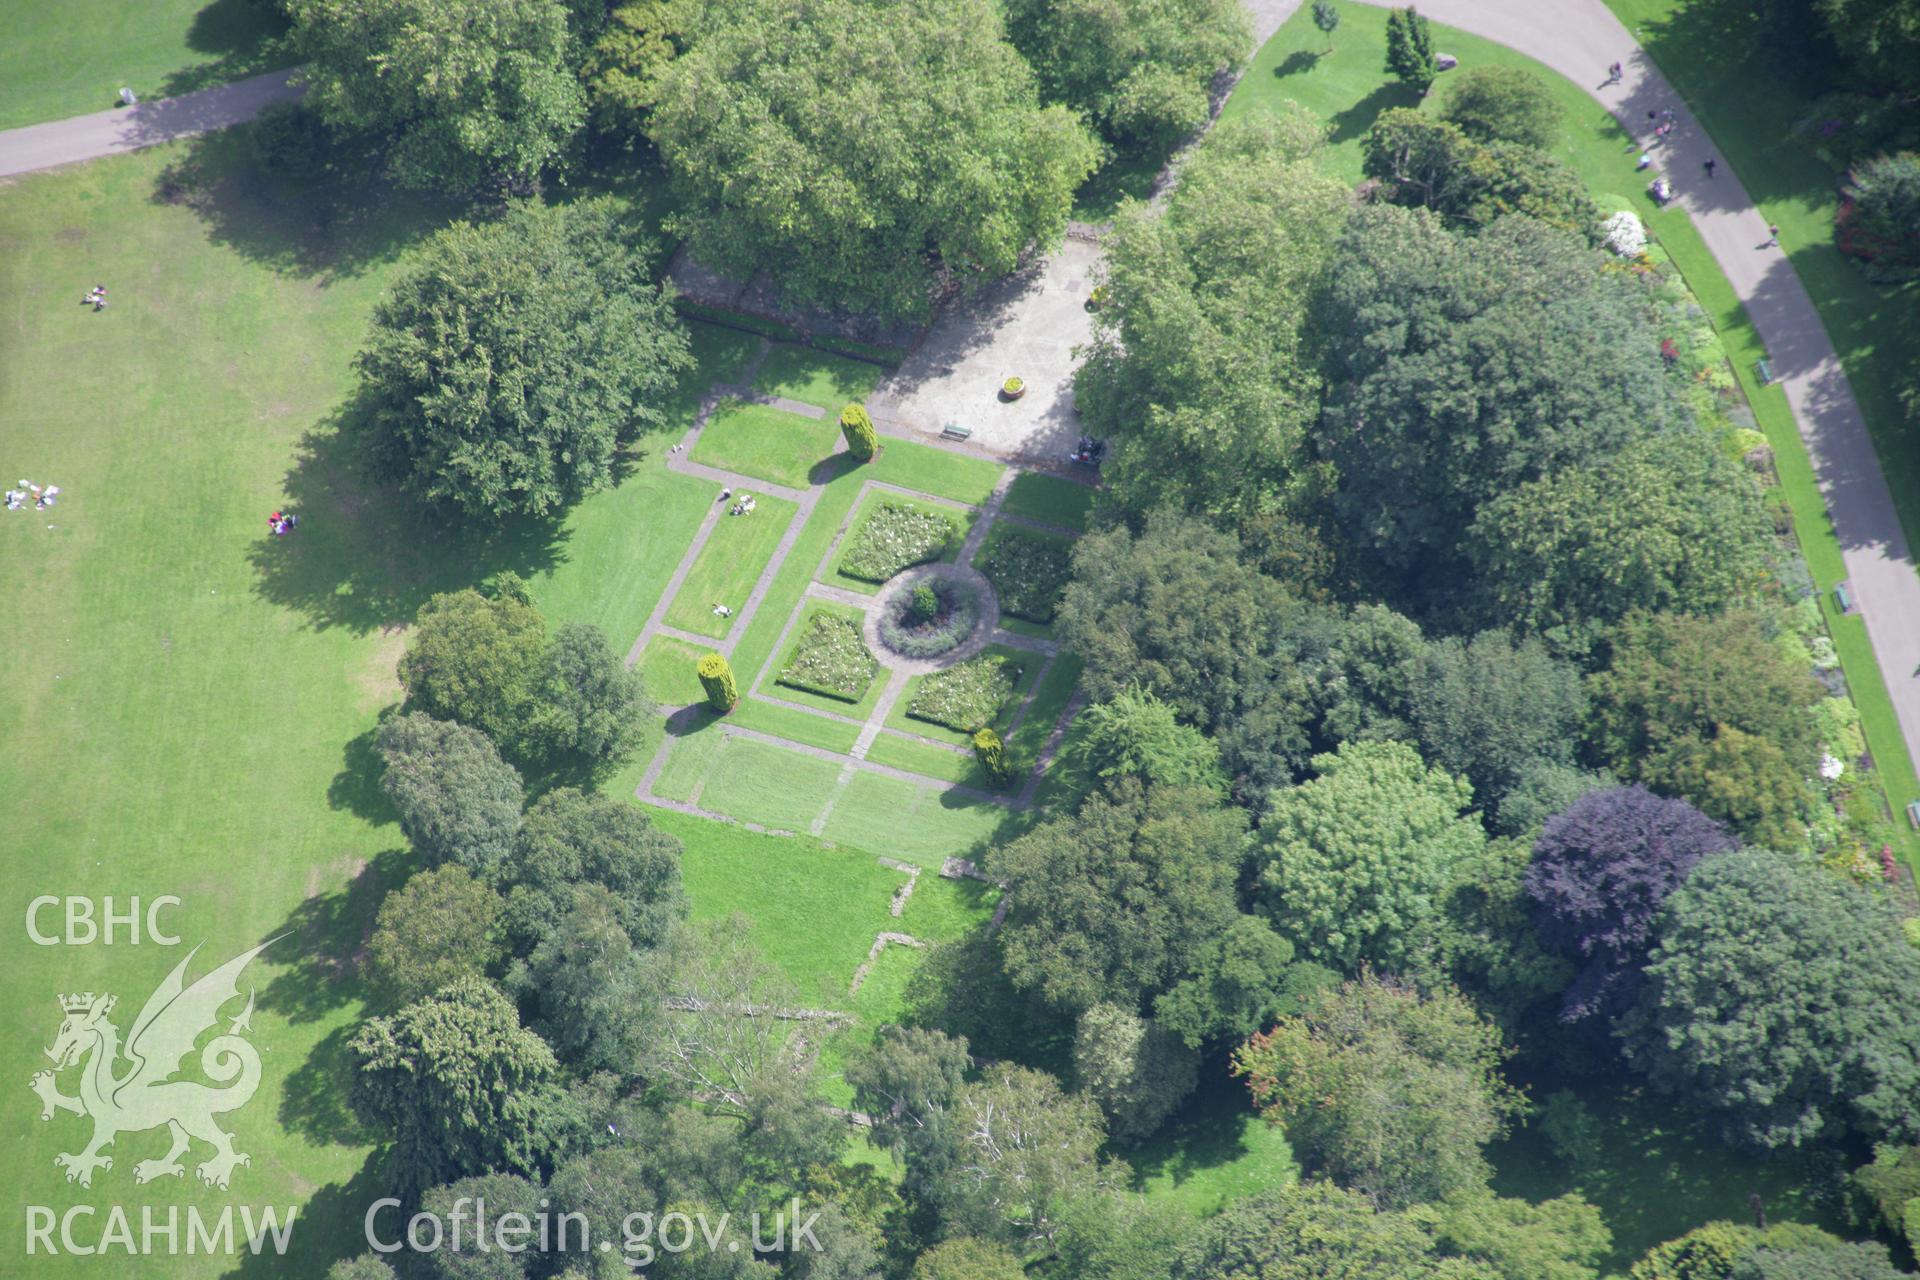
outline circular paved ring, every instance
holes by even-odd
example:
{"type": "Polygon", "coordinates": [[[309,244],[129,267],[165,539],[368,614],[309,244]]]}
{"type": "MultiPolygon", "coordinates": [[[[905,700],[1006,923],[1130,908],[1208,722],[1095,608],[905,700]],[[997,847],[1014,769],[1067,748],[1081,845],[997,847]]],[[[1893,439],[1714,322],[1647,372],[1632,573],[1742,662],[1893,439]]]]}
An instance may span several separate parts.
{"type": "Polygon", "coordinates": [[[998,625],[1000,616],[997,593],[985,576],[970,567],[942,562],[918,566],[904,571],[888,581],[864,615],[862,626],[863,637],[870,651],[884,667],[914,675],[945,669],[977,655],[989,642],[998,625]],[[887,646],[879,632],[879,621],[892,599],[922,582],[934,579],[951,581],[974,591],[979,615],[971,633],[952,649],[933,658],[911,658],[897,653],[887,646]]]}

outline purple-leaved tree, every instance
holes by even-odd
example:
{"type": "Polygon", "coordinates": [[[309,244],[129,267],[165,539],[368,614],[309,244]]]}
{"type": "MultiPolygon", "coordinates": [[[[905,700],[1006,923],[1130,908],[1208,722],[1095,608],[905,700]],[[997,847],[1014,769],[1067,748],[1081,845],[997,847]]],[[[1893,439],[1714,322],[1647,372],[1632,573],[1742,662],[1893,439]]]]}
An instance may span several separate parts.
{"type": "Polygon", "coordinates": [[[1658,796],[1639,784],[1590,791],[1544,825],[1524,882],[1534,902],[1534,920],[1545,946],[1585,962],[1563,997],[1561,1019],[1572,1023],[1597,1014],[1613,1015],[1630,1003],[1652,936],[1656,913],[1667,896],[1682,883],[1701,857],[1737,847],[1738,840],[1687,802],[1658,796]]]}

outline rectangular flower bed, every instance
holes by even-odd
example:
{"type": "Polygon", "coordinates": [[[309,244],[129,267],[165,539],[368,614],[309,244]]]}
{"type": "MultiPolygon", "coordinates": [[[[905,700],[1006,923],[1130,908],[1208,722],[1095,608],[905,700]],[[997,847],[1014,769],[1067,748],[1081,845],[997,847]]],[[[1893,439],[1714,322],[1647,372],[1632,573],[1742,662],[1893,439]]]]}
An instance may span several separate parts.
{"type": "Polygon", "coordinates": [[[777,677],[781,684],[849,702],[858,702],[866,693],[879,666],[864,643],[859,626],[848,618],[822,612],[807,619],[789,665],[777,677]]]}
{"type": "Polygon", "coordinates": [[[896,502],[881,501],[868,513],[839,561],[839,573],[869,582],[885,582],[909,567],[940,559],[959,535],[958,523],[952,518],[896,502]]]}
{"type": "Polygon", "coordinates": [[[1043,624],[1052,620],[1070,576],[1071,541],[1004,522],[997,522],[981,551],[974,557],[974,566],[996,587],[1001,613],[1043,624]]]}
{"type": "Polygon", "coordinates": [[[921,679],[907,711],[910,716],[966,733],[992,724],[1017,687],[1023,669],[1015,662],[991,653],[921,679]]]}

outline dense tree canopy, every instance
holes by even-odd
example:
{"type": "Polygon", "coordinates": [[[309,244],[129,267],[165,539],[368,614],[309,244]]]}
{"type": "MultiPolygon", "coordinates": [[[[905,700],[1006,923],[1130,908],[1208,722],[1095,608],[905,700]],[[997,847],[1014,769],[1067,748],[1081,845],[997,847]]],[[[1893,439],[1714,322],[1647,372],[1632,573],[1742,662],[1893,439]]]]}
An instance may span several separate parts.
{"type": "MultiPolygon", "coordinates": [[[[1876,276],[1898,279],[1920,273],[1920,152],[1902,151],[1868,159],[1850,172],[1844,191],[1846,202],[1839,238],[1842,248],[1869,261],[1876,276]]],[[[1916,53],[1920,53],[1920,10],[1916,10],[1916,53]]]]}
{"type": "Polygon", "coordinates": [[[635,947],[658,948],[687,909],[679,866],[680,840],[654,827],[645,810],[628,800],[562,787],[547,794],[530,807],[510,854],[497,876],[506,896],[505,923],[515,954],[525,955],[573,909],[575,885],[598,885],[614,895],[616,920],[635,947]]]}
{"type": "Polygon", "coordinates": [[[1172,1273],[1176,1280],[1503,1280],[1497,1272],[1478,1262],[1445,1257],[1434,1237],[1405,1214],[1378,1211],[1366,1197],[1317,1179],[1259,1193],[1235,1202],[1207,1222],[1198,1239],[1177,1257],[1172,1273]]]}
{"type": "Polygon", "coordinates": [[[1587,706],[1577,670],[1552,656],[1536,638],[1517,641],[1506,631],[1486,631],[1465,640],[1451,637],[1431,643],[1424,653],[1412,698],[1412,716],[1423,752],[1431,762],[1472,783],[1474,798],[1484,812],[1498,816],[1506,796],[1541,768],[1569,764],[1587,706]]]}
{"type": "Polygon", "coordinates": [[[510,752],[531,716],[531,685],[546,643],[545,620],[518,589],[488,595],[472,588],[433,595],[421,609],[396,672],[413,708],[478,730],[510,752]]]}
{"type": "Polygon", "coordinates": [[[920,1255],[915,1264],[909,1280],[1025,1280],[1026,1274],[1017,1256],[1003,1245],[973,1237],[962,1236],[936,1245],[920,1255]]]}
{"type": "Polygon", "coordinates": [[[1614,621],[1637,609],[1709,614],[1754,598],[1766,579],[1774,540],[1757,485],[1745,468],[1722,457],[1704,438],[1686,433],[1633,442],[1614,455],[1522,484],[1483,505],[1465,542],[1482,617],[1505,619],[1538,632],[1614,621]]]}
{"type": "Polygon", "coordinates": [[[385,719],[375,736],[375,748],[382,760],[381,788],[394,803],[401,828],[416,852],[431,866],[453,861],[485,878],[506,854],[520,825],[524,794],[520,774],[502,760],[492,741],[478,729],[416,711],[385,719]]]}
{"type": "Polygon", "coordinates": [[[557,0],[284,0],[310,103],[337,129],[393,134],[389,163],[394,176],[407,186],[462,191],[499,178],[524,183],[536,177],[582,120],[584,109],[581,87],[567,63],[567,11],[557,0]]]}
{"type": "Polygon", "coordinates": [[[1367,963],[1392,971],[1406,961],[1437,915],[1459,864],[1485,846],[1484,830],[1469,812],[1471,789],[1466,782],[1425,764],[1411,747],[1397,742],[1346,743],[1338,752],[1314,758],[1316,778],[1273,794],[1255,858],[1260,903],[1304,958],[1351,973],[1367,963]]]}
{"type": "Polygon", "coordinates": [[[1384,111],[1363,140],[1363,172],[1379,184],[1375,196],[1405,207],[1430,209],[1460,229],[1478,230],[1509,214],[1521,214],[1593,242],[1600,216],[1580,175],[1552,154],[1518,142],[1477,139],[1459,125],[1406,107],[1384,111]]]}
{"type": "Polygon", "coordinates": [[[1376,206],[1356,212],[1336,251],[1326,321],[1334,384],[1319,432],[1320,447],[1340,469],[1337,508],[1351,537],[1392,570],[1425,569],[1429,585],[1465,580],[1441,571],[1481,504],[1529,480],[1615,452],[1639,436],[1676,427],[1684,418],[1658,356],[1658,337],[1641,286],[1630,277],[1603,270],[1600,258],[1577,239],[1524,218],[1504,218],[1476,238],[1458,237],[1421,212],[1376,206]]]}
{"type": "Polygon", "coordinates": [[[1368,976],[1311,997],[1302,1015],[1281,1020],[1271,1031],[1254,1037],[1235,1054],[1234,1071],[1245,1078],[1256,1103],[1271,1120],[1285,1123],[1290,1143],[1342,1186],[1366,1195],[1380,1208],[1400,1209],[1482,1187],[1491,1172],[1481,1148],[1505,1133],[1508,1122],[1525,1109],[1524,1098],[1503,1081],[1498,1068],[1505,1051],[1498,1030],[1457,994],[1442,990],[1428,997],[1368,976]]]}
{"type": "Polygon", "coordinates": [[[1440,116],[1461,128],[1468,135],[1482,142],[1505,141],[1539,149],[1549,148],[1559,135],[1563,111],[1542,78],[1527,68],[1492,64],[1465,69],[1450,82],[1440,116]]]}
{"type": "Polygon", "coordinates": [[[541,1110],[558,1067],[551,1050],[536,1034],[522,1028],[512,1002],[483,979],[465,978],[392,1016],[369,1019],[347,1044],[354,1070],[351,1102],[365,1124],[391,1142],[393,1175],[415,1189],[484,1170],[535,1172],[547,1153],[541,1143],[541,1110]]]}
{"type": "Polygon", "coordinates": [[[665,966],[653,955],[635,947],[622,924],[626,903],[603,885],[587,883],[572,887],[570,909],[546,932],[514,977],[514,985],[524,989],[539,1010],[534,1026],[563,1059],[585,1071],[603,1070],[626,1076],[635,1072],[649,1033],[657,1026],[665,984],[665,966]]]}
{"type": "Polygon", "coordinates": [[[1122,690],[1111,699],[1089,707],[1081,714],[1088,762],[1101,779],[1134,777],[1148,783],[1225,790],[1217,744],[1193,727],[1179,722],[1174,708],[1146,690],[1134,687],[1122,690]]]}
{"type": "Polygon", "coordinates": [[[1031,71],[1004,37],[999,7],[990,0],[727,0],[707,6],[692,47],[662,75],[650,127],[683,205],[674,225],[704,262],[744,278],[772,267],[784,293],[794,301],[874,310],[891,317],[924,317],[941,287],[976,285],[1008,274],[1027,251],[1062,234],[1074,191],[1096,163],[1097,144],[1068,107],[1040,107],[1031,71]]]}
{"type": "Polygon", "coordinates": [[[501,903],[497,893],[458,864],[448,864],[418,874],[382,901],[368,945],[368,973],[393,1007],[430,995],[462,978],[483,976],[503,953],[499,927],[501,903]]]}
{"type": "Polygon", "coordinates": [[[1154,1002],[1154,1023],[1178,1036],[1191,1048],[1212,1037],[1243,1037],[1263,1025],[1274,1014],[1286,1008],[1295,994],[1332,975],[1312,965],[1293,965],[1294,947],[1257,916],[1238,915],[1220,932],[1204,939],[1185,958],[1186,975],[1154,1002]]]}
{"type": "Polygon", "coordinates": [[[597,626],[570,622],[558,628],[543,652],[532,691],[537,710],[535,723],[522,733],[522,740],[537,740],[545,757],[575,757],[604,762],[625,756],[638,745],[655,708],[638,669],[628,667],[597,626]]]}
{"type": "Polygon", "coordinates": [[[1211,83],[1216,73],[1241,64],[1253,49],[1246,13],[1234,0],[1015,0],[1008,5],[1008,35],[1035,69],[1044,100],[1064,103],[1083,113],[1108,138],[1127,146],[1169,146],[1207,121],[1211,83]]]}
{"type": "Polygon", "coordinates": [[[1817,763],[1816,727],[1808,711],[1825,693],[1807,669],[1776,642],[1768,619],[1754,612],[1735,611],[1706,617],[1661,614],[1629,616],[1615,632],[1609,667],[1588,678],[1592,707],[1591,742],[1606,763],[1624,778],[1643,781],[1657,791],[1689,797],[1708,815],[1728,822],[1750,840],[1797,848],[1804,840],[1801,814],[1807,802],[1805,781],[1817,763]]]}
{"type": "Polygon", "coordinates": [[[1180,182],[1164,210],[1139,205],[1123,212],[1107,242],[1106,298],[1096,315],[1093,348],[1076,376],[1077,401],[1090,427],[1113,440],[1105,475],[1115,502],[1140,514],[1163,502],[1247,525],[1304,505],[1323,481],[1307,461],[1303,444],[1318,407],[1320,382],[1309,340],[1308,301],[1320,282],[1348,198],[1342,183],[1320,173],[1312,158],[1324,143],[1324,127],[1300,113],[1229,121],[1215,130],[1182,167],[1180,182]]]}
{"type": "Polygon", "coordinates": [[[1571,1020],[1621,1012],[1638,992],[1638,969],[1651,945],[1659,908],[1702,858],[1737,846],[1735,838],[1683,800],[1661,798],[1639,785],[1591,791],[1546,823],[1536,844],[1525,881],[1542,939],[1554,950],[1581,962],[1580,971],[1563,998],[1562,1017],[1571,1020]]]}
{"type": "Polygon", "coordinates": [[[1169,703],[1184,721],[1213,736],[1236,793],[1253,797],[1285,780],[1308,761],[1315,704],[1300,664],[1309,610],[1280,584],[1247,562],[1239,540],[1195,519],[1162,510],[1146,517],[1146,530],[1136,535],[1123,526],[1085,537],[1073,548],[1073,577],[1053,624],[1063,644],[1087,660],[1085,686],[1094,699],[1113,699],[1137,684],[1169,703]]]}
{"type": "Polygon", "coordinates": [[[1812,0],[1811,6],[1838,47],[1870,85],[1909,93],[1920,89],[1920,4],[1913,0],[1812,0]]]}
{"type": "Polygon", "coordinates": [[[1105,1188],[1107,1175],[1096,1154],[1107,1137],[1099,1107],[1085,1094],[1065,1093],[1053,1076],[1004,1063],[988,1067],[979,1081],[961,1086],[952,1103],[952,1123],[940,1128],[938,1163],[948,1174],[929,1190],[942,1221],[951,1232],[970,1234],[1020,1247],[1048,1240],[1060,1229],[1062,1215],[1070,1201],[1105,1188]]]}
{"type": "Polygon", "coordinates": [[[644,133],[667,66],[687,47],[692,14],[686,0],[636,0],[630,3],[615,3],[607,10],[605,26],[595,34],[580,71],[592,126],[601,132],[632,137],[644,133]]]}
{"type": "Polygon", "coordinates": [[[1005,882],[1011,903],[1000,935],[1007,972],[1019,986],[1038,987],[1055,1006],[1074,1014],[1101,1000],[1138,1010],[1181,978],[1204,940],[1223,931],[1238,913],[1235,889],[1245,850],[1246,816],[1210,791],[1153,786],[1124,779],[1107,791],[1089,796],[1075,814],[1056,817],[1011,843],[988,850],[988,873],[1005,882]]]}
{"type": "Polygon", "coordinates": [[[1199,1057],[1172,1033],[1120,1006],[1104,1002],[1088,1007],[1078,1020],[1073,1052],[1074,1076],[1078,1084],[1099,1103],[1107,1117],[1110,1136],[1121,1142],[1134,1142],[1149,1136],[1193,1090],[1198,1080],[1199,1057]]]}
{"type": "Polygon", "coordinates": [[[482,731],[516,761],[536,767],[584,763],[597,766],[631,751],[652,708],[641,674],[623,664],[596,626],[569,623],[548,640],[544,618],[531,603],[518,577],[503,574],[487,594],[471,589],[433,595],[421,609],[397,672],[411,707],[482,731]]]}
{"type": "Polygon", "coordinates": [[[1729,1280],[1900,1280],[1913,1274],[1894,1265],[1885,1245],[1875,1241],[1849,1242],[1834,1239],[1826,1241],[1781,1247],[1762,1244],[1755,1247],[1735,1262],[1729,1280]]]}
{"type": "Polygon", "coordinates": [[[1564,991],[1573,978],[1573,964],[1542,945],[1531,916],[1534,904],[1523,883],[1529,866],[1530,848],[1518,839],[1490,839],[1480,850],[1457,863],[1433,928],[1407,973],[1424,989],[1436,989],[1451,982],[1472,998],[1514,1040],[1530,1040],[1546,1020],[1541,1007],[1564,991]]]}
{"type": "Polygon", "coordinates": [[[1482,1262],[1501,1280],[1595,1280],[1611,1245],[1611,1236],[1598,1208],[1574,1195],[1564,1195],[1536,1204],[1520,1198],[1501,1198],[1484,1191],[1465,1192],[1435,1204],[1416,1208],[1408,1214],[1432,1231],[1445,1253],[1482,1262]]]}
{"type": "Polygon", "coordinates": [[[358,359],[368,409],[359,424],[377,472],[422,499],[480,518],[552,514],[611,483],[618,444],[664,424],[663,403],[692,364],[685,329],[672,311],[667,290],[648,281],[649,255],[616,220],[610,203],[594,201],[567,206],[517,205],[500,221],[481,225],[459,222],[437,234],[377,308],[370,336],[358,359]]]}
{"type": "Polygon", "coordinates": [[[1776,853],[1754,848],[1705,858],[1663,905],[1640,999],[1618,1028],[1629,1060],[1658,1086],[1721,1118],[1732,1135],[1762,1146],[1798,1145],[1852,1131],[1887,1140],[1912,1141],[1920,1134],[1920,952],[1904,940],[1894,911],[1864,890],[1776,853]]]}

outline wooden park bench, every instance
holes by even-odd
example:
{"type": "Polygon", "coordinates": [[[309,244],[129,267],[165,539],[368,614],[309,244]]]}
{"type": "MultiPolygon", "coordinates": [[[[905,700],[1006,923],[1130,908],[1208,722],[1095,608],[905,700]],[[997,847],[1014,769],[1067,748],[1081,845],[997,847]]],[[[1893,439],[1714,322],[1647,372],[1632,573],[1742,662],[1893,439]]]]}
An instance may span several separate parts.
{"type": "Polygon", "coordinates": [[[1759,382],[1764,386],[1773,384],[1776,379],[1774,371],[1769,359],[1764,357],[1756,360],[1755,369],[1759,382]]]}
{"type": "Polygon", "coordinates": [[[940,434],[942,439],[958,441],[965,441],[971,436],[971,429],[949,421],[943,428],[940,434]]]}

